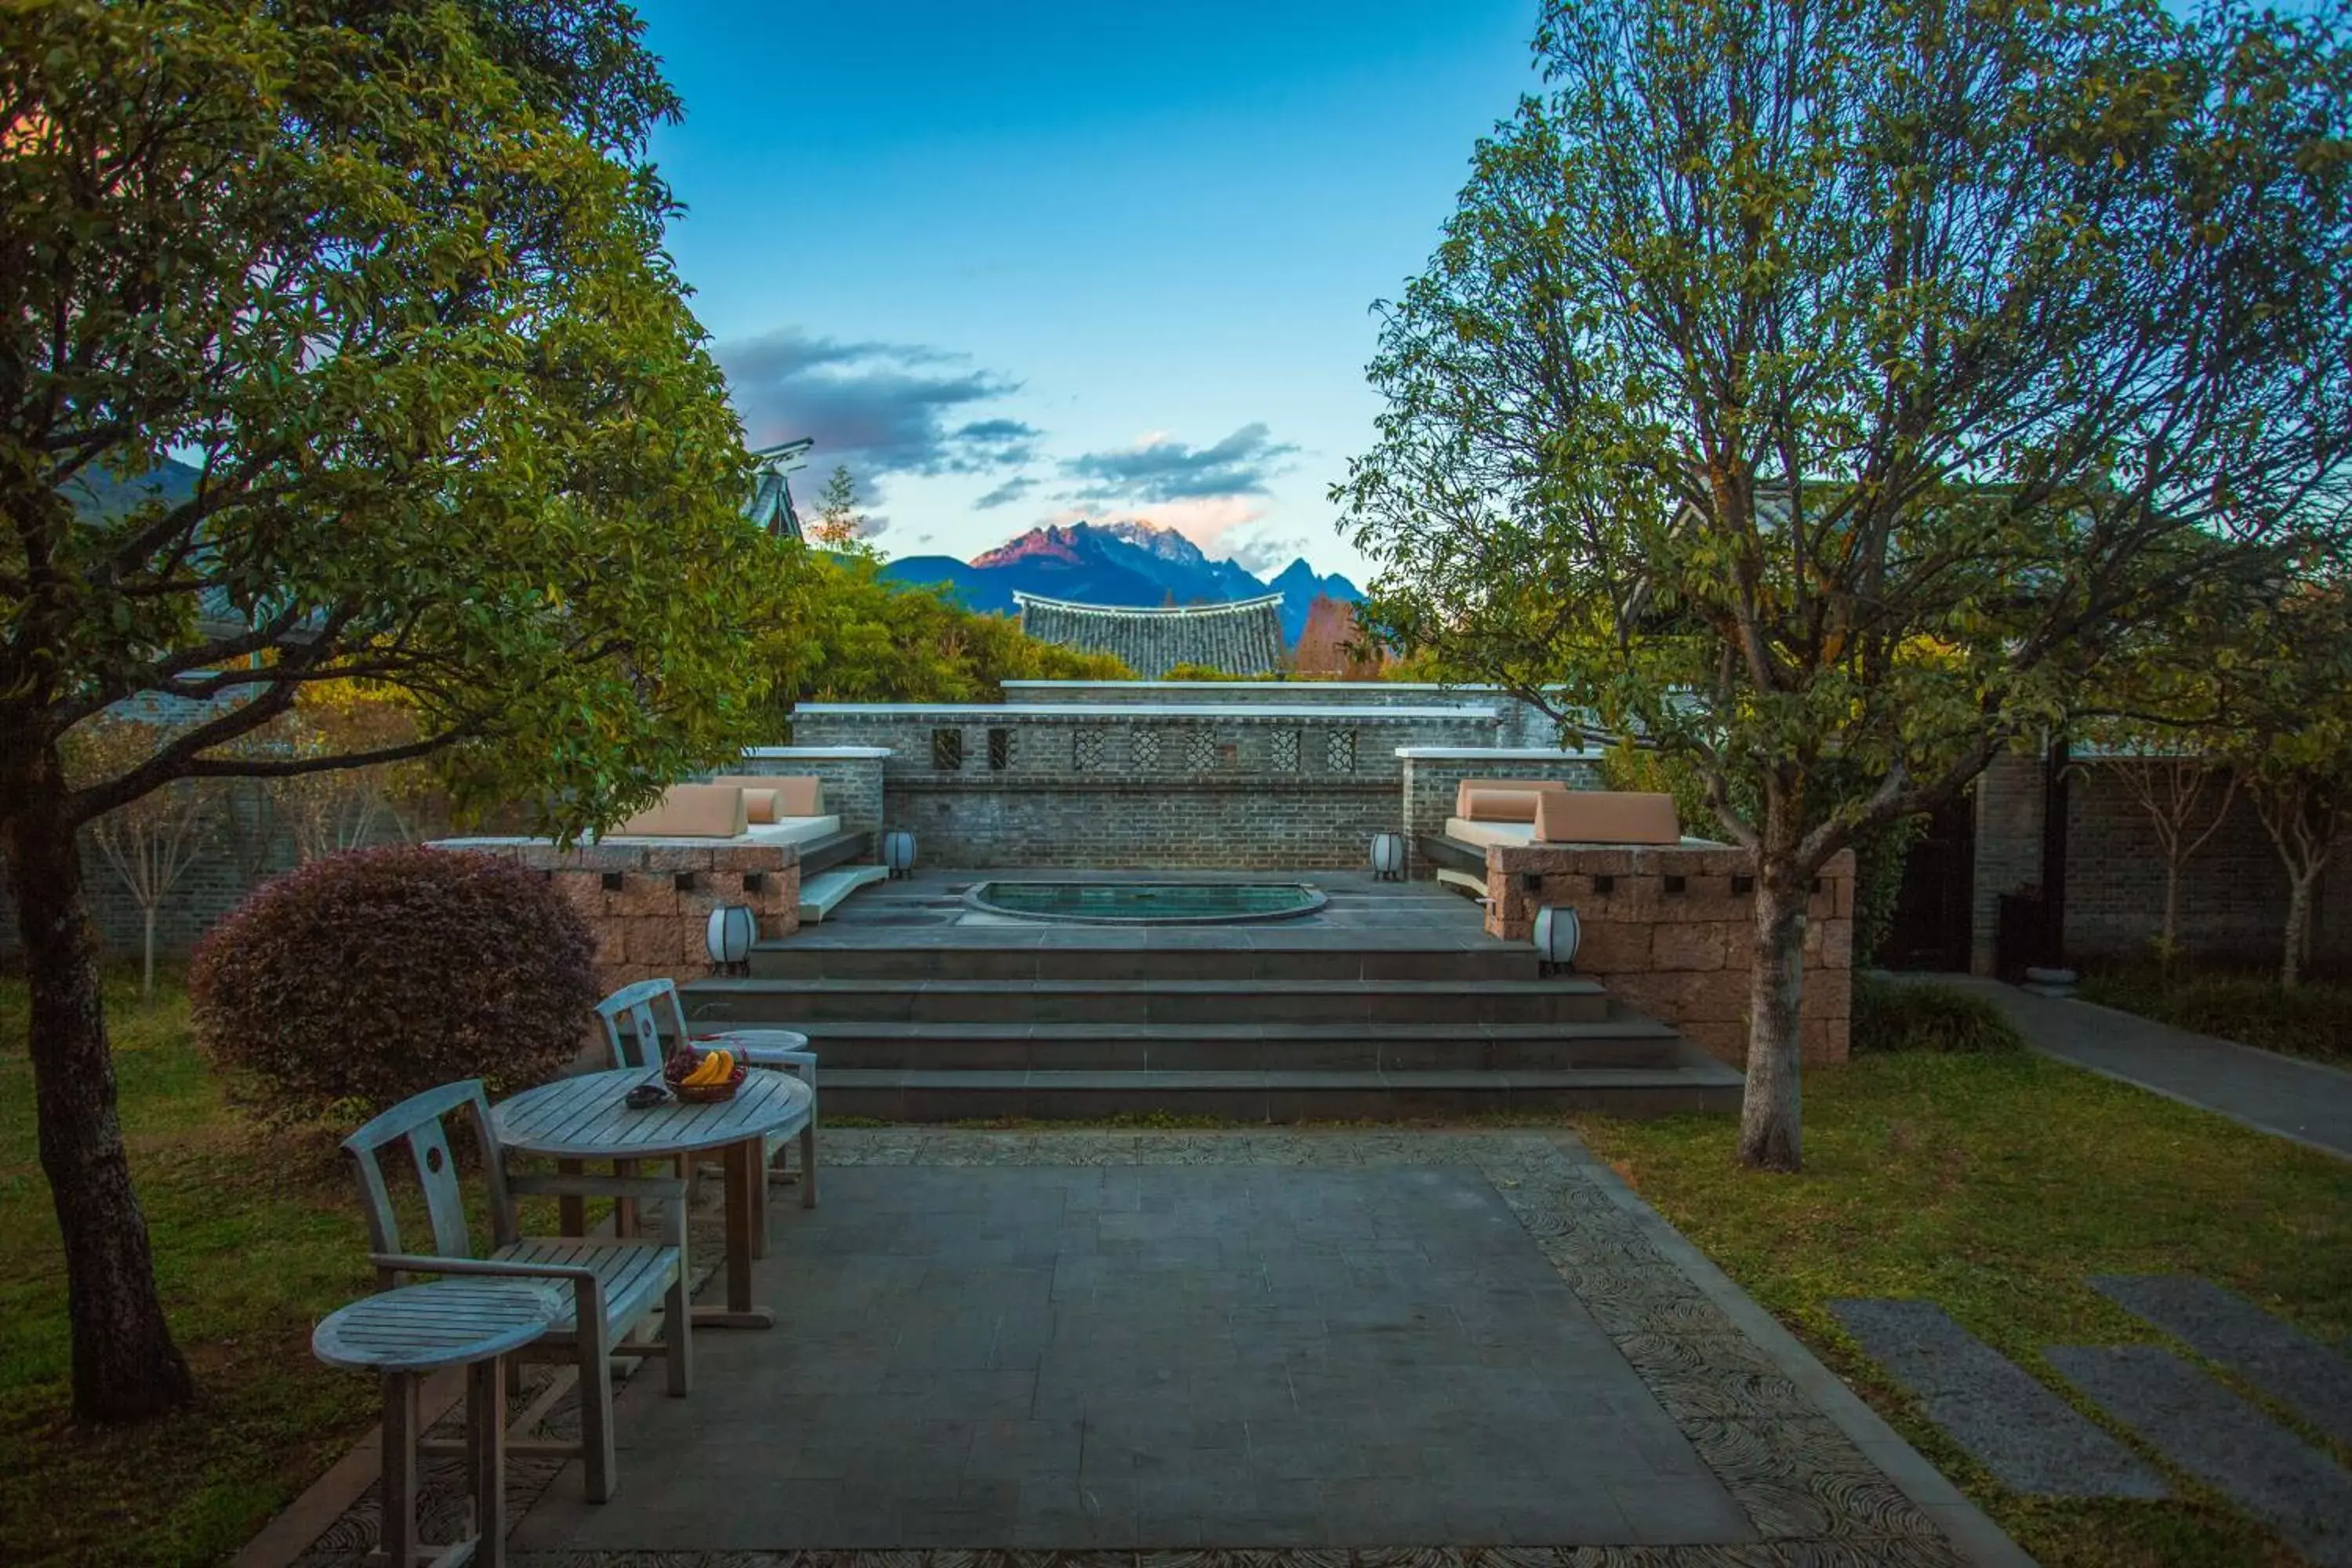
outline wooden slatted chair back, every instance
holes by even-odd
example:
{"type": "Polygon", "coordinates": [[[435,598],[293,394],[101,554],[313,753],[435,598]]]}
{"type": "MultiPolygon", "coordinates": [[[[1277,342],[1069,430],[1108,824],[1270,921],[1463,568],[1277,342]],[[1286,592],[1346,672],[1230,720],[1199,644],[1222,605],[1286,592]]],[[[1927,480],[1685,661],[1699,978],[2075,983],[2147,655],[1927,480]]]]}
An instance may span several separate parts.
{"type": "Polygon", "coordinates": [[[663,1061],[662,1030],[667,1027],[673,1036],[673,1048],[688,1037],[677,987],[670,978],[656,978],[623,987],[600,1001],[594,1008],[605,1028],[614,1068],[656,1067],[663,1061]]]}
{"type": "Polygon", "coordinates": [[[356,1169],[373,1252],[392,1255],[414,1250],[401,1244],[399,1216],[384,1171],[383,1153],[394,1145],[404,1143],[422,1190],[434,1257],[475,1258],[455,1155],[446,1134],[444,1120],[455,1115],[468,1118],[482,1157],[494,1247],[516,1242],[520,1234],[483,1085],[476,1079],[428,1089],[392,1107],[361,1127],[343,1142],[356,1169]]]}

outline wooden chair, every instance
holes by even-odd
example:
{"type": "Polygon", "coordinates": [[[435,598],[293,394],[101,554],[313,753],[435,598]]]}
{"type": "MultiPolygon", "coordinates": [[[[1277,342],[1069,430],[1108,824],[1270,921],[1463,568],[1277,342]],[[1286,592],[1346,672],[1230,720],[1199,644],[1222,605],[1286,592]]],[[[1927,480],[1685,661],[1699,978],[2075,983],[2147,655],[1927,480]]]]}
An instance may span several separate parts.
{"type": "Polygon", "coordinates": [[[605,1502],[614,1486],[612,1364],[614,1356],[662,1355],[672,1396],[688,1393],[692,1373],[684,1183],[669,1178],[512,1175],[507,1173],[482,1084],[471,1079],[420,1093],[373,1119],[343,1142],[356,1166],[373,1246],[372,1259],[386,1289],[404,1284],[411,1275],[509,1277],[569,1285],[569,1299],[544,1337],[516,1353],[518,1359],[573,1363],[578,1367],[582,1440],[578,1445],[532,1440],[522,1435],[539,1424],[561,1390],[560,1384],[519,1419],[509,1453],[582,1457],[588,1500],[605,1502]],[[519,1194],[662,1201],[666,1236],[660,1240],[588,1237],[536,1238],[520,1236],[514,1204],[519,1194]],[[459,1111],[467,1115],[483,1157],[491,1244],[486,1255],[477,1258],[443,1118],[459,1111]],[[404,1141],[422,1187],[433,1248],[428,1252],[405,1251],[380,1156],[385,1147],[404,1141]],[[659,1342],[629,1339],[657,1310],[663,1317],[659,1342]]]}
{"type": "MultiPolygon", "coordinates": [[[[663,1061],[665,1032],[673,1043],[692,1037],[675,982],[658,977],[623,987],[600,1001],[594,1009],[605,1028],[614,1068],[654,1067],[663,1061]]],[[[751,1068],[792,1071],[809,1086],[810,1117],[799,1135],[803,1207],[814,1207],[816,1202],[817,1053],[808,1047],[807,1037],[784,1029],[705,1030],[708,1040],[726,1046],[751,1068]]],[[[785,1141],[779,1139],[770,1151],[776,1170],[782,1171],[785,1141]]],[[[758,1235],[765,1237],[764,1200],[758,1235]]]]}

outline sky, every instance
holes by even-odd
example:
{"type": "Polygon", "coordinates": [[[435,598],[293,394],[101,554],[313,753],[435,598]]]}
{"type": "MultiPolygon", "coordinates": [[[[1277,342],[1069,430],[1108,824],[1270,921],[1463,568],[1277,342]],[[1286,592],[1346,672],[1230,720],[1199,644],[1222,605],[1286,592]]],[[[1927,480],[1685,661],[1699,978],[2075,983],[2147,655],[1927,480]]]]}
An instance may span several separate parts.
{"type": "Polygon", "coordinates": [[[1395,296],[1424,265],[1465,179],[1474,143],[1531,89],[1536,0],[1195,0],[1194,4],[851,1],[822,5],[645,0],[649,41],[687,104],[684,122],[656,134],[654,154],[687,210],[669,239],[754,446],[809,436],[818,443],[793,487],[805,514],[835,463],[851,468],[885,553],[971,556],[1044,521],[1139,519],[1178,528],[1207,550],[1270,574],[1303,552],[1319,570],[1364,574],[1326,492],[1370,442],[1379,402],[1362,373],[1377,344],[1373,301],[1395,296]]]}

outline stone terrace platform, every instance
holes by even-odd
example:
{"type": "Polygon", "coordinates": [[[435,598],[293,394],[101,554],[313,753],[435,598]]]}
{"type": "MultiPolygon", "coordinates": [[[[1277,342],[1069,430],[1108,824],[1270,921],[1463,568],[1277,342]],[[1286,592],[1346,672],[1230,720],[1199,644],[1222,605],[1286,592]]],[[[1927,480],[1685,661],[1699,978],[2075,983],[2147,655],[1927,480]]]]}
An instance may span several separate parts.
{"type": "Polygon", "coordinates": [[[858,893],[824,924],[755,948],[750,977],[705,980],[686,988],[696,1024],[777,1025],[806,1031],[818,1047],[826,1114],[910,1121],[1173,1114],[1252,1121],[1435,1118],[1519,1109],[1584,1109],[1644,1115],[1736,1106],[1741,1079],[1666,1026],[1619,1005],[1592,979],[1538,975],[1532,948],[1487,935],[1477,904],[1428,883],[1382,883],[1359,874],[1191,873],[929,872],[858,893]],[[1307,881],[1328,896],[1321,910],[1288,921],[1213,926],[1114,927],[1017,921],[969,910],[962,896],[977,879],[1307,881]]]}
{"type": "Polygon", "coordinates": [[[950,1552],[1232,1552],[1192,1562],[1275,1568],[1335,1560],[1282,1549],[1370,1550],[1399,1568],[1446,1568],[1482,1560],[1462,1548],[1521,1548],[1507,1563],[1693,1568],[2013,1563],[2023,1560],[1952,1489],[1563,1132],[990,1132],[908,1129],[829,1134],[826,1202],[814,1212],[782,1207],[761,1290],[792,1306],[775,1332],[703,1337],[693,1395],[667,1399],[656,1378],[635,1378],[618,1404],[622,1484],[610,1504],[583,1503],[574,1465],[535,1492],[511,1538],[520,1563],[572,1568],[818,1561],[859,1568],[947,1568],[950,1552]]]}

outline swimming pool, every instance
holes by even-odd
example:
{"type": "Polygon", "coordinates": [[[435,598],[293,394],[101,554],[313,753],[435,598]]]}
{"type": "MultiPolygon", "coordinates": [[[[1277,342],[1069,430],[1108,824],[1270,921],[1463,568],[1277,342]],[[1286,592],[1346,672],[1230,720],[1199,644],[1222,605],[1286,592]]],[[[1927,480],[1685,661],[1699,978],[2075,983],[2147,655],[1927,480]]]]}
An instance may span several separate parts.
{"type": "Polygon", "coordinates": [[[1122,925],[1231,923],[1280,920],[1308,914],[1325,906],[1326,896],[1308,885],[1291,883],[1255,884],[1119,882],[986,881],[971,888],[964,903],[974,911],[1042,921],[1122,925]]]}

